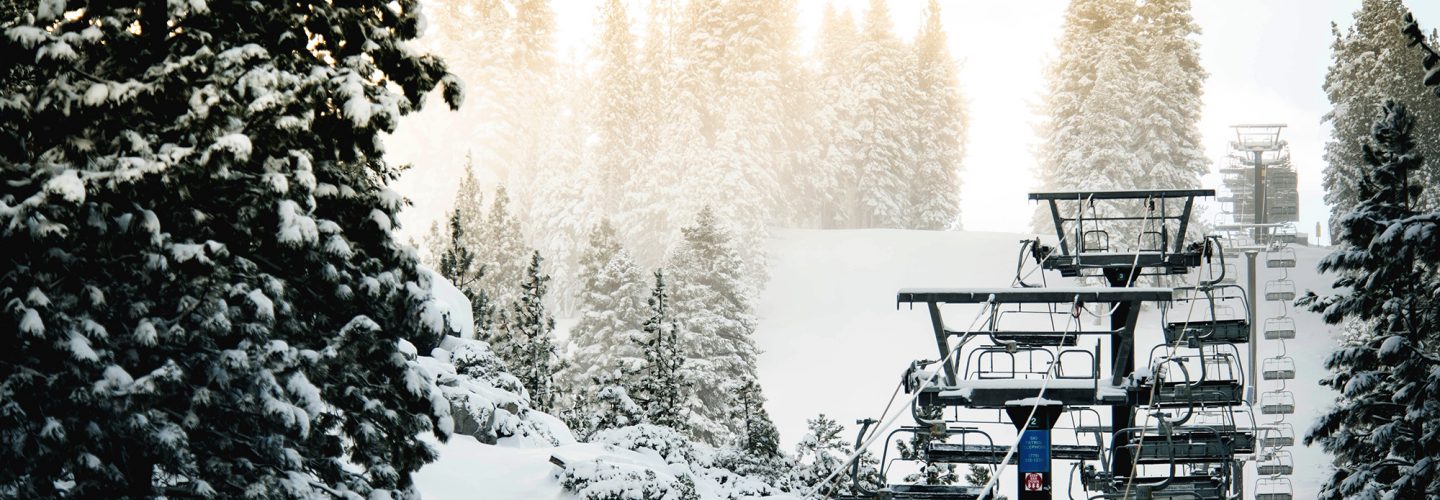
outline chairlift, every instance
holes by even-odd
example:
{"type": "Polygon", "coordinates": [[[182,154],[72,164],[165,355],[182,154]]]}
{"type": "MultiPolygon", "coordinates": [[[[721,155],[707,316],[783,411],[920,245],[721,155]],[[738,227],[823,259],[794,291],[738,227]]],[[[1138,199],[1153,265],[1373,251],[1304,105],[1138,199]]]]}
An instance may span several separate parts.
{"type": "Polygon", "coordinates": [[[1293,474],[1294,469],[1292,456],[1290,452],[1285,450],[1276,450],[1269,453],[1266,459],[1257,463],[1257,474],[1262,475],[1276,476],[1293,474]]]}
{"type": "Polygon", "coordinates": [[[1161,314],[1166,317],[1164,333],[1167,344],[1174,344],[1183,340],[1191,347],[1214,344],[1233,343],[1245,343],[1249,341],[1249,306],[1244,289],[1236,285],[1217,285],[1197,287],[1179,287],[1174,289],[1173,304],[1161,314]],[[1239,305],[1240,311],[1224,306],[1239,305]]]}
{"type": "Polygon", "coordinates": [[[1282,422],[1274,422],[1266,426],[1261,433],[1262,439],[1262,445],[1266,447],[1283,447],[1294,446],[1295,442],[1295,433],[1293,427],[1290,423],[1282,422]]]}
{"type": "Polygon", "coordinates": [[[1255,500],[1293,500],[1293,486],[1289,478],[1281,477],[1271,477],[1269,478],[1262,478],[1257,481],[1256,486],[1255,500]]]}
{"type": "Polygon", "coordinates": [[[1281,390],[1263,392],[1261,399],[1261,410],[1262,414],[1273,415],[1287,415],[1295,413],[1295,400],[1293,395],[1290,391],[1281,389],[1281,390]]]}
{"type": "Polygon", "coordinates": [[[1265,288],[1265,296],[1266,300],[1275,301],[1290,301],[1295,299],[1296,295],[1294,282],[1288,279],[1277,279],[1267,281],[1265,288]]]}
{"type": "Polygon", "coordinates": [[[1195,354],[1181,355],[1167,354],[1168,344],[1154,346],[1150,353],[1150,369],[1160,383],[1159,388],[1143,386],[1139,387],[1137,403],[1168,408],[1185,407],[1235,406],[1242,404],[1244,396],[1243,371],[1241,367],[1239,351],[1231,344],[1213,344],[1195,354]],[[1222,351],[1223,347],[1229,347],[1228,352],[1222,351]]]}
{"type": "Polygon", "coordinates": [[[1137,250],[1144,252],[1165,252],[1168,239],[1163,229],[1159,231],[1144,231],[1140,233],[1139,244],[1137,250]]]}
{"type": "Polygon", "coordinates": [[[1093,252],[1109,252],[1109,235],[1107,231],[1101,230],[1088,230],[1083,232],[1080,253],[1093,252]]]}
{"type": "Polygon", "coordinates": [[[1266,257],[1266,268],[1292,268],[1296,267],[1296,256],[1294,250],[1290,248],[1281,246],[1283,247],[1274,248],[1267,252],[1266,257]]]}
{"type": "Polygon", "coordinates": [[[1266,380],[1294,380],[1296,370],[1294,360],[1288,356],[1278,356],[1273,358],[1268,358],[1263,361],[1262,368],[1262,377],[1266,380]]]}
{"type": "Polygon", "coordinates": [[[1290,339],[1295,339],[1295,323],[1292,318],[1283,316],[1266,319],[1263,330],[1264,338],[1269,340],[1290,339]]]}

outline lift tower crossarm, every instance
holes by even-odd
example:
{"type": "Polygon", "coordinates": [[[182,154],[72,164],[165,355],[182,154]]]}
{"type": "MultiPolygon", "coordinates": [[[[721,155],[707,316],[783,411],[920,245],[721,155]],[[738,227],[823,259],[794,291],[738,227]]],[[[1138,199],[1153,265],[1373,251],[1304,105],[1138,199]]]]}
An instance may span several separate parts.
{"type": "Polygon", "coordinates": [[[1187,248],[1185,239],[1196,197],[1214,197],[1214,189],[1176,189],[1170,190],[1085,191],[1029,193],[1029,200],[1048,203],[1059,248],[1045,256],[1041,264],[1044,269],[1061,271],[1062,277],[1082,276],[1085,270],[1132,270],[1147,275],[1183,274],[1200,264],[1202,252],[1194,248],[1187,248]],[[1136,236],[1142,238],[1147,234],[1158,237],[1158,241],[1127,252],[1111,252],[1108,246],[1108,232],[1102,229],[1124,221],[1153,222],[1156,229],[1136,236]],[[1085,211],[1095,212],[1093,205],[1098,201],[1109,202],[1111,206],[1130,213],[1114,214],[1093,213],[1087,216],[1085,211]],[[1086,241],[1091,233],[1102,235],[1106,239],[1098,247],[1086,241]],[[1070,204],[1062,210],[1061,203],[1070,204]],[[1077,204],[1081,204],[1073,210],[1068,208],[1077,204]],[[1171,222],[1175,223],[1174,229],[1167,225],[1171,222]],[[1132,204],[1115,202],[1137,202],[1132,204]]]}
{"type": "Polygon", "coordinates": [[[1077,300],[1084,303],[1144,302],[1167,302],[1172,300],[1174,291],[1170,288],[1156,287],[1058,287],[1054,288],[906,288],[899,291],[897,301],[901,304],[935,303],[946,304],[978,304],[993,301],[998,304],[1067,304],[1077,300]]]}

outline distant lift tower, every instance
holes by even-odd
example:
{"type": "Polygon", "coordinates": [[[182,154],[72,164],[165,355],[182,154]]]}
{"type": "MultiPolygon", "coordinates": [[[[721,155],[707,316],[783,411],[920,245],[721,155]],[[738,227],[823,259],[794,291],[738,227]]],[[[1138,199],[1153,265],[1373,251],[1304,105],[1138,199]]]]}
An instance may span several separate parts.
{"type": "Polygon", "coordinates": [[[1223,183],[1231,195],[1227,201],[1232,202],[1231,213],[1236,226],[1249,226],[1252,246],[1263,246],[1269,244],[1281,226],[1292,227],[1298,220],[1298,194],[1296,173],[1291,164],[1287,142],[1279,138],[1286,124],[1243,124],[1232,126],[1236,138],[1230,143],[1231,151],[1228,165],[1221,169],[1223,183]]]}

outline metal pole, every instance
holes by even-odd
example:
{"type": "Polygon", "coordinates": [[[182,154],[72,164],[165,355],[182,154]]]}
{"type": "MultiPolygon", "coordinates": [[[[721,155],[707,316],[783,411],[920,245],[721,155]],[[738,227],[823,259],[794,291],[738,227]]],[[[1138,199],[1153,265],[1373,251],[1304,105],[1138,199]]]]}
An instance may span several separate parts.
{"type": "Polygon", "coordinates": [[[1247,402],[1252,405],[1256,404],[1256,391],[1258,384],[1258,338],[1257,315],[1256,311],[1258,307],[1257,280],[1257,267],[1256,262],[1259,251],[1255,250],[1246,250],[1248,286],[1248,299],[1250,307],[1248,312],[1249,330],[1249,382],[1246,393],[1247,402]]]}
{"type": "MultiPolygon", "coordinates": [[[[1258,354],[1259,341],[1257,319],[1258,300],[1257,283],[1257,267],[1256,263],[1259,252],[1253,249],[1244,251],[1247,261],[1247,273],[1248,299],[1250,306],[1248,313],[1249,327],[1249,379],[1246,389],[1246,402],[1253,407],[1257,402],[1258,375],[1259,371],[1258,354]]],[[[1234,491],[1238,498],[1243,498],[1244,478],[1244,462],[1237,462],[1234,467],[1234,491]]],[[[1260,434],[1257,428],[1256,439],[1260,439],[1260,434]]]]}
{"type": "Polygon", "coordinates": [[[1254,233],[1255,244],[1266,244],[1265,238],[1261,238],[1267,230],[1260,226],[1266,222],[1266,217],[1264,175],[1263,151],[1254,151],[1255,168],[1253,174],[1253,193],[1254,199],[1252,205],[1254,212],[1252,223],[1257,224],[1254,233]]]}

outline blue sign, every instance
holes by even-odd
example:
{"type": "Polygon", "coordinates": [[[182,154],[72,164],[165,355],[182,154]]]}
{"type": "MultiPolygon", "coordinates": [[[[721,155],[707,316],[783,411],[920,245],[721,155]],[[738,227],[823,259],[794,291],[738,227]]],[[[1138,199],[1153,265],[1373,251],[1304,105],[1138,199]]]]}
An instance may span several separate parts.
{"type": "Polygon", "coordinates": [[[1026,430],[1020,438],[1017,452],[1019,456],[1019,472],[1050,472],[1051,461],[1050,456],[1050,430],[1026,430]]]}

